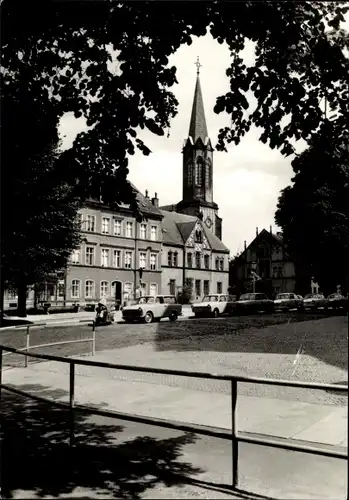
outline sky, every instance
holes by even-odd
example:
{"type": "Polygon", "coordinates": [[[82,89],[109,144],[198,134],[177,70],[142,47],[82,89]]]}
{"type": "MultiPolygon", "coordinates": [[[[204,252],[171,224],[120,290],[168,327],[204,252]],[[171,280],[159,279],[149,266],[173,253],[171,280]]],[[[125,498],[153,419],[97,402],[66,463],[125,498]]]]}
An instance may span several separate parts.
{"type": "MultiPolygon", "coordinates": [[[[181,150],[184,141],[188,136],[190,118],[196,79],[196,68],[195,63],[198,55],[202,66],[200,70],[200,78],[208,130],[212,145],[216,146],[219,129],[230,124],[229,116],[225,113],[215,114],[213,110],[217,97],[229,91],[229,80],[225,73],[230,64],[229,48],[225,44],[219,45],[210,35],[198,38],[194,37],[191,46],[182,46],[169,60],[169,65],[177,67],[177,83],[171,89],[179,103],[177,116],[172,120],[169,139],[166,134],[162,137],[156,136],[147,131],[141,131],[140,136],[152,152],[148,157],[139,152],[129,158],[129,179],[143,194],[147,188],[150,197],[158,194],[160,205],[166,205],[179,202],[182,198],[182,157],[181,150]]],[[[223,242],[230,250],[231,257],[242,251],[246,239],[247,245],[255,238],[257,226],[260,231],[272,227],[273,232],[280,231],[273,220],[280,191],[291,183],[293,172],[291,166],[292,156],[284,158],[278,150],[272,150],[257,139],[263,130],[252,128],[238,145],[228,145],[228,153],[214,151],[213,164],[213,180],[214,200],[219,206],[219,214],[223,219],[223,242]]],[[[71,145],[76,135],[85,128],[84,119],[75,119],[70,112],[62,118],[59,130],[65,148],[71,145]]],[[[245,46],[244,54],[247,64],[253,62],[254,46],[250,43],[245,46]]],[[[304,149],[305,144],[298,142],[295,147],[298,153],[304,149]]]]}

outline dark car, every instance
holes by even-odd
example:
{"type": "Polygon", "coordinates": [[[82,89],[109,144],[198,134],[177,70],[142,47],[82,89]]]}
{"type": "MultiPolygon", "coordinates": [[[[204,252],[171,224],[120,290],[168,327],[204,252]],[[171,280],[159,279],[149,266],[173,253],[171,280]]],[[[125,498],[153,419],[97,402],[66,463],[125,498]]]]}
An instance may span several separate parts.
{"type": "Polygon", "coordinates": [[[270,313],[274,312],[274,301],[270,299],[263,293],[247,293],[241,295],[238,301],[235,302],[235,306],[237,314],[246,314],[251,313],[266,312],[270,313]]]}
{"type": "Polygon", "coordinates": [[[339,293],[334,293],[329,295],[327,299],[328,301],[328,307],[330,307],[334,309],[348,309],[348,297],[346,297],[339,293]]]}

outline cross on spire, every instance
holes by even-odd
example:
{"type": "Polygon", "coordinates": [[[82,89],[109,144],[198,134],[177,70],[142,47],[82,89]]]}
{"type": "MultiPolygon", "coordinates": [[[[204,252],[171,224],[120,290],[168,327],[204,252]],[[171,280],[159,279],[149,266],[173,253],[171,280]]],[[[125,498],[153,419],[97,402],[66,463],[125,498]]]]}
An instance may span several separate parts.
{"type": "Polygon", "coordinates": [[[199,56],[197,56],[197,60],[194,64],[196,65],[197,69],[197,75],[199,76],[200,71],[200,67],[202,67],[202,65],[201,65],[199,60],[199,56]]]}

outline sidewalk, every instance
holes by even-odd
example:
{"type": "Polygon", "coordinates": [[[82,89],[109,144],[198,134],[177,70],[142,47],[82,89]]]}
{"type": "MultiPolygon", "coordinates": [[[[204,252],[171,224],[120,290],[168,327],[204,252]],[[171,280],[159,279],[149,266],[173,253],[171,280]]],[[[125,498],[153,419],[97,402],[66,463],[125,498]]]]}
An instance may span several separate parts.
{"type": "MultiPolygon", "coordinates": [[[[125,376],[105,374],[105,369],[76,366],[76,377],[75,400],[77,404],[97,406],[105,409],[182,422],[231,430],[231,401],[230,394],[191,389],[137,380],[119,380],[125,376]]],[[[280,399],[239,395],[237,407],[237,424],[239,432],[263,434],[279,438],[343,447],[347,447],[347,406],[340,406],[309,403],[280,399]]],[[[68,403],[69,365],[64,363],[46,362],[31,365],[27,368],[6,369],[3,374],[3,383],[18,386],[36,386],[35,394],[39,395],[42,390],[64,394],[57,399],[68,403]]],[[[99,353],[91,359],[98,361],[118,362],[118,349],[99,353]]]]}

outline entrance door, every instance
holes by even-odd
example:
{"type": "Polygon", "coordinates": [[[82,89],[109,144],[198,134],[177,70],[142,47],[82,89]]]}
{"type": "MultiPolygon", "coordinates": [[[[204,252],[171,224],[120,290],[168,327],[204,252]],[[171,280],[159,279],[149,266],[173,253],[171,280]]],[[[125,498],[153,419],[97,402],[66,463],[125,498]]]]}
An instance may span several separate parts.
{"type": "Polygon", "coordinates": [[[119,281],[114,281],[113,283],[112,281],[111,294],[112,298],[115,302],[115,306],[120,307],[122,298],[122,283],[119,281]]]}

